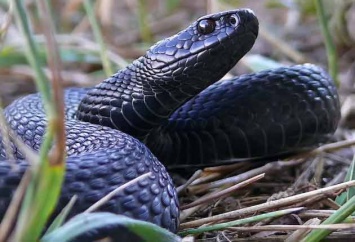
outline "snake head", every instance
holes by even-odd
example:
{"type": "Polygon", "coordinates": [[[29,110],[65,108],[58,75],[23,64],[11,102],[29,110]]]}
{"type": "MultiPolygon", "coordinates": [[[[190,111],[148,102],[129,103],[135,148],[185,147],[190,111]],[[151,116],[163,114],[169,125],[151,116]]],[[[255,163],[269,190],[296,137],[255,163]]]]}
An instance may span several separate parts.
{"type": "Polygon", "coordinates": [[[185,29],[173,36],[157,43],[148,50],[145,56],[136,61],[142,75],[147,74],[147,80],[153,80],[147,85],[154,86],[155,83],[166,90],[174,89],[179,86],[192,96],[196,94],[207,86],[223,77],[252,47],[256,39],[258,32],[258,20],[252,11],[247,9],[240,9],[238,10],[226,11],[201,17],[185,29]]]}

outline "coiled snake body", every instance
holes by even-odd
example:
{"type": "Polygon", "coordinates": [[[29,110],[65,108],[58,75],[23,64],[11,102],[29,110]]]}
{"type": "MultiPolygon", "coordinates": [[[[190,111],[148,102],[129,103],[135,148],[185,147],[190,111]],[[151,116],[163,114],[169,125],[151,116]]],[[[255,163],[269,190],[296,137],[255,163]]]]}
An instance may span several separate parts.
{"type": "MultiPolygon", "coordinates": [[[[82,211],[118,186],[148,171],[153,172],[150,177],[129,187],[112,199],[101,209],[152,222],[175,232],[178,226],[179,209],[177,197],[173,184],[163,165],[158,161],[157,156],[166,166],[214,165],[236,158],[254,158],[287,153],[316,146],[326,141],[336,128],[340,116],[338,96],[333,82],[323,70],[310,64],[281,68],[219,81],[253,45],[258,33],[258,20],[251,11],[243,9],[218,13],[202,17],[181,32],[154,45],[141,57],[125,68],[95,87],[87,89],[76,88],[65,90],[67,151],[67,170],[61,197],[56,214],[75,193],[79,198],[72,211],[71,216],[82,211]]],[[[17,100],[6,109],[5,114],[11,127],[28,145],[38,151],[46,126],[46,121],[39,93],[17,100]]],[[[12,172],[7,161],[0,161],[0,215],[4,214],[13,193],[27,165],[20,152],[14,147],[20,169],[12,172]]]]}

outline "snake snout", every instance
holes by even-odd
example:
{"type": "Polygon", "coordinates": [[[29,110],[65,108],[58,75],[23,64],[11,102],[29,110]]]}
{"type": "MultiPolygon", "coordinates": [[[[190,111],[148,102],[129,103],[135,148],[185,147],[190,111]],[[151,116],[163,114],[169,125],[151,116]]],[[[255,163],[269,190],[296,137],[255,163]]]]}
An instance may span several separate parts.
{"type": "Polygon", "coordinates": [[[246,14],[247,16],[245,17],[246,21],[246,28],[254,34],[255,38],[258,36],[259,24],[259,22],[256,16],[252,10],[248,9],[244,9],[244,13],[242,12],[241,14],[246,14]]]}

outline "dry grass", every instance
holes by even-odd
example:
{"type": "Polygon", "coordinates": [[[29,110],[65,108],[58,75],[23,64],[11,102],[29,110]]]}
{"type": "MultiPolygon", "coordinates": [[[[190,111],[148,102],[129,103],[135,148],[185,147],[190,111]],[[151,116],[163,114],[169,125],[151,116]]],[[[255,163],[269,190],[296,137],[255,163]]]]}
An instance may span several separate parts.
{"type": "MultiPolygon", "coordinates": [[[[181,230],[231,221],[281,209],[304,207],[302,211],[279,218],[265,220],[184,238],[187,241],[232,241],[237,239],[243,241],[298,241],[307,232],[312,229],[325,227],[319,224],[340,207],[335,201],[336,196],[347,188],[355,185],[354,181],[344,182],[345,175],[353,157],[354,131],[355,126],[353,121],[355,106],[353,100],[354,85],[353,81],[355,52],[353,44],[337,43],[340,51],[339,58],[341,88],[340,93],[343,101],[341,125],[332,142],[308,153],[302,154],[284,161],[278,160],[266,164],[245,162],[232,165],[208,168],[198,171],[189,179],[184,181],[177,189],[181,198],[181,230]]],[[[321,35],[314,17],[309,16],[305,19],[297,18],[296,9],[269,9],[262,4],[249,1],[241,1],[240,6],[251,7],[262,20],[260,37],[251,53],[269,56],[282,63],[298,63],[306,61],[326,66],[326,56],[321,35]],[[277,34],[269,29],[278,29],[277,34]]],[[[61,74],[65,86],[91,86],[104,78],[98,56],[99,45],[93,41],[88,21],[81,9],[81,1],[73,0],[65,2],[64,6],[60,5],[60,1],[52,1],[57,28],[62,34],[55,36],[60,49],[60,53],[64,63],[61,74]]],[[[108,58],[118,68],[125,66],[130,60],[140,56],[151,43],[143,43],[137,20],[138,6],[136,1],[118,1],[106,0],[97,2],[97,12],[108,48],[108,58]]],[[[226,4],[211,1],[183,1],[171,11],[165,6],[167,1],[151,0],[148,5],[148,18],[146,27],[157,40],[170,35],[187,25],[192,20],[208,11],[217,11],[226,4]]],[[[21,36],[8,19],[1,20],[0,32],[2,49],[11,48],[18,51],[11,52],[6,58],[14,58],[14,64],[6,65],[0,61],[0,82],[2,86],[0,92],[6,103],[31,90],[31,80],[34,76],[33,72],[18,56],[23,44],[21,36]],[[6,37],[1,33],[8,33],[6,37]]],[[[338,231],[328,237],[328,241],[346,238],[355,238],[354,224],[326,225],[326,229],[338,231]]],[[[232,73],[237,74],[244,72],[246,63],[242,61],[232,73]]],[[[44,37],[36,36],[38,43],[44,44],[44,37]]],[[[34,30],[37,30],[38,19],[33,18],[34,30]]],[[[0,7],[0,16],[8,10],[0,7]]],[[[28,9],[31,9],[32,2],[28,0],[28,9]]],[[[46,70],[47,77],[51,79],[50,71],[46,70]]]]}

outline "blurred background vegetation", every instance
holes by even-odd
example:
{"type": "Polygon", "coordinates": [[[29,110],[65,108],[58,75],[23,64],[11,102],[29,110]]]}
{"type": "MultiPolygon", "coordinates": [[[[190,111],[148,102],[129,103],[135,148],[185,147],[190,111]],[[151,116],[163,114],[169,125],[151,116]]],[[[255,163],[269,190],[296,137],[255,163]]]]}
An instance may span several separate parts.
{"type": "MultiPolygon", "coordinates": [[[[143,54],[147,48],[156,41],[175,33],[200,16],[208,13],[232,8],[247,7],[253,9],[259,18],[261,26],[260,35],[255,46],[250,53],[264,56],[283,64],[310,62],[326,67],[327,61],[323,38],[317,20],[314,1],[302,0],[268,0],[250,1],[240,0],[226,1],[150,0],[102,0],[95,2],[95,12],[108,52],[108,56],[115,70],[121,68],[134,59],[143,54]]],[[[95,39],[82,0],[61,1],[57,0],[49,1],[57,37],[57,42],[64,65],[62,72],[65,86],[91,86],[105,78],[100,57],[100,47],[95,39]]],[[[1,88],[0,93],[6,105],[20,95],[36,91],[31,81],[33,74],[27,63],[24,53],[24,40],[11,19],[7,0],[0,0],[0,80],[1,88]]],[[[355,53],[354,47],[355,39],[355,28],[353,24],[355,17],[355,5],[353,0],[324,0],[331,32],[337,47],[339,58],[340,76],[344,87],[353,87],[353,82],[349,76],[353,76],[355,53]]],[[[31,21],[31,27],[41,51],[41,62],[46,63],[43,33],[38,11],[35,6],[35,1],[25,0],[26,9],[31,21]]],[[[232,73],[236,74],[260,68],[259,64],[268,66],[264,60],[244,59],[232,73]]]]}

